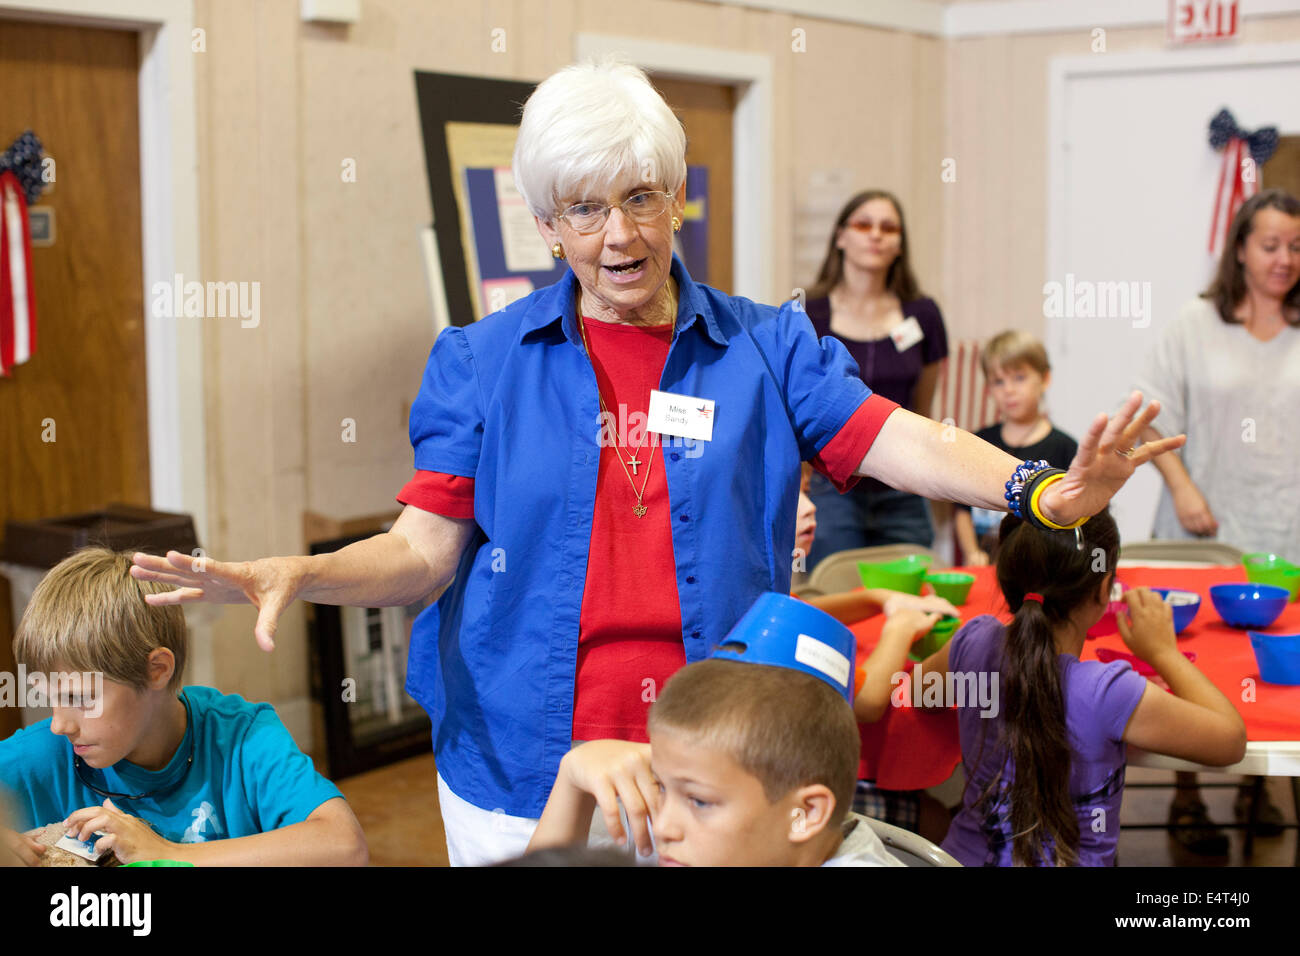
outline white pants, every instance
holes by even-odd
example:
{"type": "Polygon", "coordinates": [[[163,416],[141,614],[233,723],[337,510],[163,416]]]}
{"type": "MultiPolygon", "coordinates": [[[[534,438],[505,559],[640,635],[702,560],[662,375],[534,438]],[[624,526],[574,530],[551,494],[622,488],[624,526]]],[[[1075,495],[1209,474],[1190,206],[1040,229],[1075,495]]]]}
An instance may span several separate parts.
{"type": "MultiPolygon", "coordinates": [[[[486,866],[523,856],[538,824],[539,819],[508,815],[501,810],[488,811],[469,803],[452,792],[439,773],[437,779],[439,800],[448,850],[450,866],[486,866]]],[[[605,826],[603,814],[596,808],[588,845],[612,847],[616,845],[605,826]]],[[[625,832],[630,832],[626,811],[622,811],[622,822],[625,832]]]]}
{"type": "Polygon", "coordinates": [[[447,843],[450,866],[486,866],[523,855],[538,823],[539,819],[508,815],[502,811],[484,810],[464,800],[452,792],[439,773],[437,779],[439,801],[447,843]]]}

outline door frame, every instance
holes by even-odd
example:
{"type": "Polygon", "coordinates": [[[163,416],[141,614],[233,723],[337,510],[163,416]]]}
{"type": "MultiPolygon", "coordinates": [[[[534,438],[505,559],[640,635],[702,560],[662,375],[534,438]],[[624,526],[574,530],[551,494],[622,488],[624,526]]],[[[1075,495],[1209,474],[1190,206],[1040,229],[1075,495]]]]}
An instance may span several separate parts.
{"type": "Polygon", "coordinates": [[[575,36],[574,53],[578,60],[616,53],[645,69],[677,79],[723,83],[736,89],[736,104],[733,116],[733,294],[761,302],[778,302],[787,296],[776,288],[777,273],[772,236],[773,206],[772,158],[774,149],[772,60],[769,56],[718,48],[580,32],[575,36]]]}
{"type": "Polygon", "coordinates": [[[153,317],[151,290],[158,281],[171,285],[177,275],[199,280],[201,274],[198,209],[194,63],[191,48],[193,13],[191,3],[172,0],[0,0],[0,18],[135,31],[140,37],[140,59],[138,75],[143,287],[151,506],[158,510],[187,512],[192,515],[199,541],[207,541],[207,496],[201,319],[153,317]]]}

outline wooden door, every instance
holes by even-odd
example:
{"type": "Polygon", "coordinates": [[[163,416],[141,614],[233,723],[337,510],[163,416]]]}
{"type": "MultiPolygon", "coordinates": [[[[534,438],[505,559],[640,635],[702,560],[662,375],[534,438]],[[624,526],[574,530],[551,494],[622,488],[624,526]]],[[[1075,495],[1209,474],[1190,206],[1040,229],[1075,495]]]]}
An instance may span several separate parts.
{"type": "MultiPolygon", "coordinates": [[[[113,500],[145,506],[150,504],[145,358],[137,74],[140,59],[135,32],[64,26],[0,19],[0,149],[6,149],[26,128],[33,130],[54,162],[54,186],[35,203],[55,210],[55,244],[32,249],[33,292],[37,314],[36,347],[31,359],[0,380],[0,543],[6,520],[39,518],[99,508],[113,500]]],[[[0,670],[12,669],[8,614],[0,622],[0,670]]],[[[17,711],[0,707],[0,738],[17,711]]]]}
{"type": "Polygon", "coordinates": [[[687,166],[705,166],[708,170],[708,275],[691,278],[731,294],[733,282],[732,192],[733,186],[733,122],[736,94],[735,88],[727,85],[666,78],[652,75],[651,80],[684,125],[687,137],[687,166]]]}
{"type": "Polygon", "coordinates": [[[1260,167],[1261,178],[1260,189],[1282,188],[1292,196],[1300,199],[1300,136],[1281,136],[1275,154],[1260,167]]]}

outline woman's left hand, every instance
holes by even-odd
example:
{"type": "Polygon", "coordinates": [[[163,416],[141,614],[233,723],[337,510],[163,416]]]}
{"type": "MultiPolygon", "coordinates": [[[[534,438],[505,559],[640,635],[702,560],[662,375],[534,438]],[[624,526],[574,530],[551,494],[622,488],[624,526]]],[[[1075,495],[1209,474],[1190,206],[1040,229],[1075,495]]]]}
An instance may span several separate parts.
{"type": "Polygon", "coordinates": [[[1044,516],[1056,524],[1068,525],[1082,517],[1094,515],[1102,510],[1138,467],[1159,454],[1181,447],[1187,441],[1184,434],[1134,446],[1143,430],[1157,415],[1160,409],[1159,401],[1153,401],[1135,420],[1134,415],[1142,405],[1143,395],[1135,390],[1113,419],[1099,413],[1082,440],[1065,476],[1047,488],[1040,499],[1040,508],[1044,516]]]}

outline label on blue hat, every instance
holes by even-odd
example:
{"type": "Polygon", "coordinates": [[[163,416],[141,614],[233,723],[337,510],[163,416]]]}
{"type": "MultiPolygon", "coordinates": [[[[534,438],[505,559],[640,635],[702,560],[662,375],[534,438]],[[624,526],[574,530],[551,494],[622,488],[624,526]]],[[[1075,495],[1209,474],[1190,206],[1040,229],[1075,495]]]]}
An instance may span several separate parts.
{"type": "Polygon", "coordinates": [[[847,657],[829,645],[805,634],[798,634],[795,652],[795,661],[813,668],[825,674],[842,687],[848,686],[852,663],[847,657]]]}

